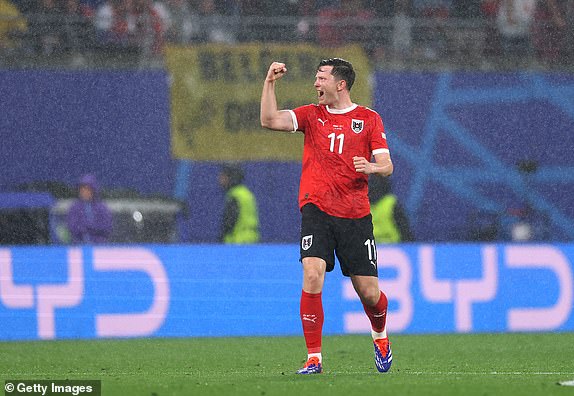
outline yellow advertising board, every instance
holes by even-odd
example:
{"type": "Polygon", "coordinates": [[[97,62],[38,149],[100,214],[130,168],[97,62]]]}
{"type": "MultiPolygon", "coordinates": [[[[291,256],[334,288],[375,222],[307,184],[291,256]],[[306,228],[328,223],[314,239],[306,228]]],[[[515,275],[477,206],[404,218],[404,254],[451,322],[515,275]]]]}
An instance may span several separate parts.
{"type": "Polygon", "coordinates": [[[241,160],[265,160],[300,161],[304,135],[266,130],[260,126],[259,120],[261,88],[269,66],[274,61],[284,62],[289,72],[276,86],[279,109],[291,109],[301,105],[317,102],[316,92],[313,87],[316,68],[321,58],[342,57],[353,63],[357,76],[352,92],[353,101],[369,107],[372,96],[369,80],[371,73],[367,57],[361,47],[353,46],[331,49],[304,44],[270,46],[261,44],[230,45],[207,44],[190,47],[168,47],[166,55],[168,71],[170,75],[171,105],[171,139],[173,156],[179,159],[228,161],[241,160]]]}

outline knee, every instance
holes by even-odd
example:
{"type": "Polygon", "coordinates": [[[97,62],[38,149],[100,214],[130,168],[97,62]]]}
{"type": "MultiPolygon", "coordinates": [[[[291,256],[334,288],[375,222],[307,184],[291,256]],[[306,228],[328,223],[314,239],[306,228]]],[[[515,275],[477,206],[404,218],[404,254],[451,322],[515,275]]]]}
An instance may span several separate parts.
{"type": "Polygon", "coordinates": [[[377,287],[366,287],[358,291],[358,293],[362,303],[368,306],[375,306],[378,302],[380,298],[380,289],[377,287]]]}
{"type": "Polygon", "coordinates": [[[315,258],[305,258],[303,261],[303,287],[306,292],[319,293],[322,289],[325,273],[325,263],[323,260],[315,258]]]}
{"type": "Polygon", "coordinates": [[[318,269],[312,268],[307,268],[304,272],[304,281],[307,285],[316,287],[317,286],[321,285],[322,281],[322,274],[318,269]]]}

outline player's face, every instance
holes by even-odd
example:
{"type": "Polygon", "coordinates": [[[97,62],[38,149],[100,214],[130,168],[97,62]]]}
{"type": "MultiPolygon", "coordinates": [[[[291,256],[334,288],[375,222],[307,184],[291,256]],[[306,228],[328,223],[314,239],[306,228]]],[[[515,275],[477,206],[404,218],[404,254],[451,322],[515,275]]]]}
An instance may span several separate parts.
{"type": "Polygon", "coordinates": [[[337,102],[338,98],[338,93],[340,86],[341,81],[336,79],[331,73],[333,66],[321,66],[316,73],[314,86],[317,91],[318,95],[318,100],[319,104],[332,105],[337,102]]]}

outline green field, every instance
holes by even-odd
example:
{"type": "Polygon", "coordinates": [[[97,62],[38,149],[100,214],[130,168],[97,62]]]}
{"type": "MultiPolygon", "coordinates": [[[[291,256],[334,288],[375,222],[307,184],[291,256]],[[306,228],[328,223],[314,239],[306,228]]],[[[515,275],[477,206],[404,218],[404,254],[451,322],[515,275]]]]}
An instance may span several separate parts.
{"type": "Polygon", "coordinates": [[[13,342],[0,342],[0,372],[3,379],[101,379],[102,395],[139,395],[292,395],[296,396],[311,395],[345,396],[366,395],[574,395],[574,387],[557,386],[558,381],[574,380],[574,333],[544,334],[403,335],[391,336],[394,363],[390,373],[379,374],[374,367],[372,345],[369,335],[326,336],[323,343],[324,374],[305,376],[294,375],[294,371],[302,365],[306,356],[302,337],[151,339],[13,342]]]}

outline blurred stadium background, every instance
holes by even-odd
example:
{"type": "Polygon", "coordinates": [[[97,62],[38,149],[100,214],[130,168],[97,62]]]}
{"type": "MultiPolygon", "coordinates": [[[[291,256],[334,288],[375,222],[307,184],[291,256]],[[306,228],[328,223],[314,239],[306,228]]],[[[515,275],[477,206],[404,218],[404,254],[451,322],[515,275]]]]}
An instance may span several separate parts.
{"type": "MultiPolygon", "coordinates": [[[[414,243],[379,246],[381,282],[391,298],[390,326],[392,332],[417,333],[543,331],[573,331],[574,237],[574,2],[567,0],[414,0],[410,1],[310,0],[268,1],[234,0],[0,0],[0,245],[0,340],[150,336],[158,337],[296,335],[301,332],[297,317],[299,288],[298,248],[299,216],[296,199],[300,171],[301,137],[263,131],[258,124],[260,87],[270,61],[284,60],[291,71],[279,88],[280,105],[290,107],[314,101],[312,83],[316,65],[323,57],[342,56],[352,60],[359,74],[353,99],[376,109],[383,117],[396,170],[391,179],[395,192],[405,208],[416,239],[414,243]],[[105,246],[67,246],[59,231],[79,176],[90,171],[97,174],[114,215],[113,242],[105,246]],[[224,197],[216,178],[222,162],[240,161],[259,203],[262,244],[255,246],[222,246],[218,242],[224,197]],[[516,4],[522,7],[513,26],[499,10],[516,4]],[[529,232],[513,233],[514,227],[529,220],[529,232]],[[223,317],[234,319],[232,328],[220,325],[223,317]]],[[[369,332],[347,280],[334,273],[326,288],[327,334],[369,332]]]]}

